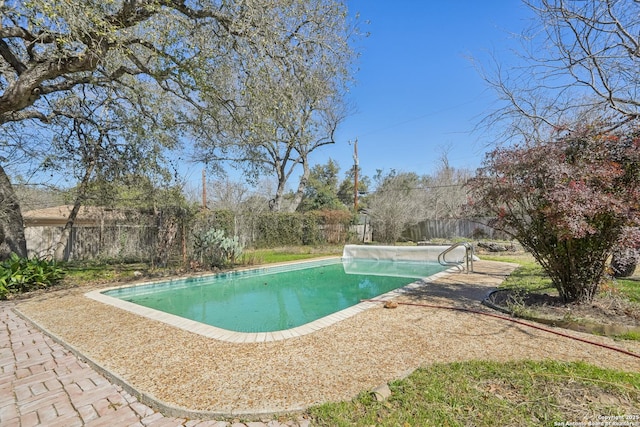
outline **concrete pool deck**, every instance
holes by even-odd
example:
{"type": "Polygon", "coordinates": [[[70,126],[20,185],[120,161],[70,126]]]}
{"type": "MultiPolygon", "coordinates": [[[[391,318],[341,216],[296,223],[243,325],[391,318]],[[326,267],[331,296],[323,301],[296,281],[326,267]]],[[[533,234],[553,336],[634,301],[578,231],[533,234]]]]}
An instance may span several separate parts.
{"type": "MultiPolygon", "coordinates": [[[[502,361],[529,359],[581,360],[598,366],[630,371],[640,371],[640,359],[501,320],[457,311],[403,305],[393,310],[377,306],[311,334],[274,342],[248,343],[228,343],[201,336],[94,301],[84,296],[88,289],[73,289],[45,293],[16,303],[15,309],[62,343],[63,347],[47,337],[33,338],[29,334],[42,335],[30,321],[23,320],[11,312],[9,303],[1,303],[3,328],[1,364],[0,425],[20,425],[20,416],[30,416],[35,425],[54,425],[60,417],[67,417],[79,425],[128,425],[94,419],[85,421],[79,411],[84,405],[73,401],[66,384],[99,413],[129,413],[132,425],[200,425],[204,419],[258,419],[269,425],[278,425],[269,414],[300,410],[318,403],[351,399],[359,393],[403,376],[419,367],[435,363],[482,359],[502,361]],[[97,367],[113,383],[90,379],[97,374],[93,369],[79,370],[71,376],[51,363],[55,352],[64,363],[81,364],[69,349],[97,367]],[[70,408],[58,410],[53,402],[47,410],[47,399],[70,401],[70,408]],[[143,405],[141,401],[154,407],[143,417],[131,406],[143,405]],[[103,391],[92,393],[83,375],[103,391]],[[30,353],[29,346],[44,342],[38,350],[30,353]],[[107,391],[116,402],[100,394],[107,391]],[[38,383],[38,376],[49,378],[38,383]],[[32,364],[25,369],[22,362],[32,364]]],[[[445,307],[460,307],[484,310],[479,301],[514,269],[513,263],[475,262],[475,274],[449,274],[397,298],[401,301],[417,301],[445,307]]],[[[570,334],[640,353],[640,342],[615,342],[607,338],[563,331],[570,334]]],[[[309,424],[291,415],[292,425],[309,424]]],[[[58,425],[74,425],[60,421],[58,425]]],[[[219,425],[210,420],[207,425],[219,425]]]]}

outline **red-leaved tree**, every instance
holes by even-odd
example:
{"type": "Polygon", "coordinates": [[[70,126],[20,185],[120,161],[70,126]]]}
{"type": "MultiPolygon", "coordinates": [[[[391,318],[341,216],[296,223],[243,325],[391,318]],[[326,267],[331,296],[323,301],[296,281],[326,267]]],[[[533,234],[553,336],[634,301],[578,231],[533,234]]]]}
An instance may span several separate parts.
{"type": "Polygon", "coordinates": [[[483,164],[469,184],[471,190],[469,204],[473,213],[495,217],[494,227],[509,234],[531,252],[548,274],[564,302],[587,302],[592,300],[606,273],[606,261],[618,245],[637,246],[640,242],[638,227],[640,223],[640,130],[636,128],[604,133],[598,131],[598,127],[590,126],[584,129],[565,134],[548,141],[496,149],[488,154],[483,164]]]}

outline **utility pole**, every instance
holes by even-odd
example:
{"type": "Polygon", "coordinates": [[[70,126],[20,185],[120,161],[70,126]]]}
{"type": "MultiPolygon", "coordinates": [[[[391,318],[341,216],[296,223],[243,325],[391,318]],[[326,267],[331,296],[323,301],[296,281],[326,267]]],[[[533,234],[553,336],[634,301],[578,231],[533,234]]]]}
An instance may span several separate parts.
{"type": "Polygon", "coordinates": [[[354,214],[358,214],[358,172],[359,164],[357,147],[358,141],[356,137],[354,144],[354,152],[353,156],[354,160],[354,214]]]}
{"type": "Polygon", "coordinates": [[[206,173],[204,168],[202,171],[202,210],[206,210],[207,205],[206,192],[206,173]]]}

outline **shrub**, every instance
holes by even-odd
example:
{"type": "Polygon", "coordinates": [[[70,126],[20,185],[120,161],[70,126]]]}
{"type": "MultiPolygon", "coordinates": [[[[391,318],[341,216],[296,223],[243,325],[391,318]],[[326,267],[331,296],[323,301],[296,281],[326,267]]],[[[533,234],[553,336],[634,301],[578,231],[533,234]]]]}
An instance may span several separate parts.
{"type": "Polygon", "coordinates": [[[483,167],[470,183],[471,191],[470,204],[476,214],[496,217],[494,227],[508,233],[528,249],[549,275],[563,300],[567,302],[587,302],[592,300],[605,275],[606,261],[620,242],[624,240],[626,247],[636,247],[640,238],[637,226],[640,222],[640,132],[636,129],[619,130],[614,133],[599,132],[597,125],[544,142],[498,149],[488,154],[483,167]]]}
{"type": "Polygon", "coordinates": [[[204,265],[213,268],[220,268],[233,265],[242,254],[243,249],[236,235],[234,238],[226,237],[224,231],[212,228],[200,234],[194,236],[194,256],[204,265]]]}
{"type": "Polygon", "coordinates": [[[478,240],[485,239],[489,237],[486,231],[479,227],[475,227],[477,228],[474,228],[471,234],[471,237],[476,240],[478,240]]]}
{"type": "Polygon", "coordinates": [[[48,287],[57,284],[64,276],[66,272],[61,266],[54,261],[36,258],[22,258],[13,252],[8,259],[0,263],[0,299],[7,299],[9,294],[15,294],[48,287]]]}
{"type": "Polygon", "coordinates": [[[228,210],[205,210],[196,214],[195,219],[195,226],[207,230],[212,228],[223,231],[227,235],[235,234],[234,227],[235,216],[233,212],[228,210]]]}
{"type": "Polygon", "coordinates": [[[320,228],[319,221],[319,215],[315,212],[309,212],[304,215],[302,221],[302,245],[315,245],[323,242],[322,235],[320,228]]]}
{"type": "Polygon", "coordinates": [[[270,212],[259,216],[257,219],[257,233],[256,246],[261,248],[270,247],[276,247],[303,244],[304,228],[304,224],[303,215],[298,213],[270,212]]]}
{"type": "Polygon", "coordinates": [[[340,243],[344,243],[349,240],[349,226],[354,222],[355,218],[353,214],[349,211],[341,210],[321,210],[323,211],[310,212],[309,214],[313,213],[317,220],[316,231],[318,234],[318,242],[335,244],[340,243]]]}

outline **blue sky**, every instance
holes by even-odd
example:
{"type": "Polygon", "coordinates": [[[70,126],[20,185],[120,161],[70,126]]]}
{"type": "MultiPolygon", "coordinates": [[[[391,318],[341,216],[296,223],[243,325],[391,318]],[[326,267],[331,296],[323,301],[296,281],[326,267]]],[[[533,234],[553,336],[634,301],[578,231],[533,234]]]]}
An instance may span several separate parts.
{"type": "MultiPolygon", "coordinates": [[[[388,173],[392,168],[399,172],[415,172],[421,175],[434,173],[445,151],[451,166],[473,170],[479,167],[488,148],[489,135],[472,131],[484,115],[496,106],[496,95],[482,79],[471,58],[489,67],[491,54],[505,64],[514,57],[510,50],[518,46],[517,35],[531,25],[531,12],[518,0],[460,0],[456,1],[404,0],[393,2],[378,0],[345,0],[352,16],[359,12],[362,30],[370,34],[355,46],[360,54],[355,75],[356,85],[351,89],[349,101],[355,110],[340,126],[335,136],[336,143],[322,147],[310,154],[310,165],[324,164],[331,158],[339,164],[341,180],[347,170],[353,167],[353,140],[358,139],[359,164],[364,175],[373,178],[379,168],[388,173]]],[[[184,177],[198,195],[201,182],[201,165],[185,165],[184,177]]],[[[238,171],[228,167],[229,179],[243,181],[238,171]]],[[[288,189],[298,188],[297,176],[293,175],[288,182],[288,189]]]]}
{"type": "Polygon", "coordinates": [[[475,170],[480,164],[487,147],[487,134],[471,133],[475,125],[495,104],[496,96],[482,79],[469,58],[474,57],[486,63],[491,52],[505,61],[513,57],[509,49],[517,45],[514,36],[530,25],[530,12],[519,0],[457,1],[407,0],[395,2],[368,0],[346,0],[351,13],[359,12],[361,20],[371,22],[361,27],[371,34],[359,43],[360,58],[355,87],[351,91],[351,100],[357,111],[345,120],[338,130],[336,144],[324,147],[311,155],[311,164],[326,163],[329,157],[337,161],[341,169],[340,177],[353,165],[353,147],[347,143],[358,137],[359,162],[364,174],[373,177],[377,169],[429,174],[434,172],[440,157],[446,150],[450,163],[455,167],[475,170]]]}

